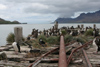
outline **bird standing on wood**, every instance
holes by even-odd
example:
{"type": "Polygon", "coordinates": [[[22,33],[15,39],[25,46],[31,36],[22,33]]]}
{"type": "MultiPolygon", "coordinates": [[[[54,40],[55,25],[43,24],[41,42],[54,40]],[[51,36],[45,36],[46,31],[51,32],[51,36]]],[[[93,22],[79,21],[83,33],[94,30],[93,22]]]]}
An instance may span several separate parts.
{"type": "Polygon", "coordinates": [[[20,47],[20,46],[17,42],[13,42],[12,45],[14,49],[16,54],[18,54],[19,51],[21,54],[20,47]]]}
{"type": "Polygon", "coordinates": [[[93,44],[97,46],[97,54],[100,50],[100,38],[96,38],[93,40],[93,44]]]}
{"type": "Polygon", "coordinates": [[[100,50],[100,38],[96,38],[96,40],[95,41],[98,48],[97,51],[98,53],[100,50]]]}

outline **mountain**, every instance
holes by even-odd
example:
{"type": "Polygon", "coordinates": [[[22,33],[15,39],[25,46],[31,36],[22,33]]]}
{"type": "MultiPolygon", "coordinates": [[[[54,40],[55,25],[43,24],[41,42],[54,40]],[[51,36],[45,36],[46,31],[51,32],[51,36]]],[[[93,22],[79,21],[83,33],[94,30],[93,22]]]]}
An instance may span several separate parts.
{"type": "Polygon", "coordinates": [[[59,18],[54,21],[57,21],[59,23],[100,23],[100,10],[92,13],[81,13],[80,16],[79,16],[75,18],[59,18]]]}
{"type": "Polygon", "coordinates": [[[8,21],[1,18],[0,19],[0,24],[22,24],[20,22],[16,21],[8,21]]]}

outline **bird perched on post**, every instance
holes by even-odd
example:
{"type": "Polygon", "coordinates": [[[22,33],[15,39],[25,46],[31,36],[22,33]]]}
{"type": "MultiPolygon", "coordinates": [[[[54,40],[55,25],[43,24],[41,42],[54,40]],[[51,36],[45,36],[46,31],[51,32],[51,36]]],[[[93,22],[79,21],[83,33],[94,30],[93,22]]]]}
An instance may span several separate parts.
{"type": "Polygon", "coordinates": [[[45,43],[41,37],[39,40],[39,44],[43,46],[44,47],[45,47],[45,43]]]}
{"type": "Polygon", "coordinates": [[[17,42],[13,42],[12,45],[14,49],[16,54],[18,54],[19,51],[21,54],[20,47],[20,46],[17,42]]]}

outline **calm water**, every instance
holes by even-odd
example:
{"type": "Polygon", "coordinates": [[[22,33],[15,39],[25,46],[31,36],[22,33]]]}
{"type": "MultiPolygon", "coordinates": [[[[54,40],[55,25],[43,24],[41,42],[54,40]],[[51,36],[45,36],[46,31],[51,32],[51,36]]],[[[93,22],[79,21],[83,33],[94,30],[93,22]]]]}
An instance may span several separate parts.
{"type": "MultiPolygon", "coordinates": [[[[23,36],[26,37],[30,34],[31,34],[32,30],[32,29],[36,28],[34,29],[38,29],[42,31],[44,28],[47,29],[51,28],[54,24],[19,24],[21,25],[17,24],[15,25],[0,25],[0,46],[5,45],[7,44],[6,39],[9,33],[12,33],[10,32],[14,33],[14,27],[18,27],[19,26],[23,27],[23,36]]],[[[65,26],[70,26],[68,27],[73,26],[75,27],[79,24],[59,24],[58,28],[59,26],[59,28],[65,26]]],[[[84,24],[84,27],[89,26],[93,27],[93,24],[84,24]]],[[[100,28],[100,24],[96,24],[98,28],[100,28]]],[[[81,25],[80,23],[79,25],[81,25]]]]}

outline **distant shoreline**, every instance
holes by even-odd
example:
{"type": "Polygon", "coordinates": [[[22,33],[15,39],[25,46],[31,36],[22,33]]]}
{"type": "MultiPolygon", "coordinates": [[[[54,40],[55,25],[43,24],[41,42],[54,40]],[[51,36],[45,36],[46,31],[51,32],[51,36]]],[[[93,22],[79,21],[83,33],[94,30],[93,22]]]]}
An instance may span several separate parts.
{"type": "MultiPolygon", "coordinates": [[[[5,24],[8,25],[17,25],[15,24],[5,24]]],[[[25,23],[21,23],[18,25],[24,24],[25,24],[25,23]]],[[[6,25],[4,24],[0,24],[1,25],[6,25]]],[[[27,24],[28,23],[26,23],[26,24],[27,24]]]]}
{"type": "MultiPolygon", "coordinates": [[[[57,23],[60,24],[100,24],[100,23],[57,23]]],[[[50,23],[53,24],[55,23],[50,23]]]]}

